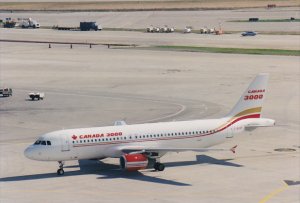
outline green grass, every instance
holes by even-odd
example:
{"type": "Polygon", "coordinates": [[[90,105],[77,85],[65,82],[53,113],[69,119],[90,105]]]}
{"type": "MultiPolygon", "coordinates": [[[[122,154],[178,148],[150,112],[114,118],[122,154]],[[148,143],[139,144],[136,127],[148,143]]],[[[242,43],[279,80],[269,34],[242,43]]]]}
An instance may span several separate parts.
{"type": "Polygon", "coordinates": [[[217,53],[239,54],[246,54],[267,55],[275,55],[294,56],[300,56],[300,50],[292,50],[272,49],[257,49],[237,48],[230,48],[210,47],[204,47],[184,46],[152,46],[154,47],[150,47],[150,49],[166,50],[177,51],[196,52],[217,53]]]}
{"type": "Polygon", "coordinates": [[[247,20],[238,20],[228,21],[231,22],[247,22],[251,23],[260,22],[300,22],[300,19],[290,20],[292,19],[261,19],[259,20],[254,22],[247,20]]]}

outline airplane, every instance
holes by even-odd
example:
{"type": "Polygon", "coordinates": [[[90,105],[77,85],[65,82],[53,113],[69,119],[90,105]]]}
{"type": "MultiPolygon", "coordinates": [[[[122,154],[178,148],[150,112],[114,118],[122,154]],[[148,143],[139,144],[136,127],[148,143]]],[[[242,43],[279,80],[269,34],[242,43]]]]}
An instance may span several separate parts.
{"type": "Polygon", "coordinates": [[[135,171],[153,167],[157,171],[164,171],[165,165],[159,161],[162,156],[169,152],[195,151],[204,153],[210,151],[230,151],[235,152],[236,145],[230,149],[209,148],[224,142],[235,135],[244,131],[256,129],[258,127],[270,127],[275,125],[275,120],[261,117],[262,107],[266,94],[269,75],[265,73],[262,73],[257,75],[230,112],[224,117],[217,119],[213,119],[182,121],[151,123],[128,125],[123,121],[117,121],[114,126],[72,129],[61,130],[48,133],[41,136],[31,145],[25,149],[24,154],[28,159],[43,161],[57,161],[59,164],[58,175],[64,175],[63,169],[65,161],[86,159],[95,160],[106,158],[119,158],[121,170],[135,171]]]}

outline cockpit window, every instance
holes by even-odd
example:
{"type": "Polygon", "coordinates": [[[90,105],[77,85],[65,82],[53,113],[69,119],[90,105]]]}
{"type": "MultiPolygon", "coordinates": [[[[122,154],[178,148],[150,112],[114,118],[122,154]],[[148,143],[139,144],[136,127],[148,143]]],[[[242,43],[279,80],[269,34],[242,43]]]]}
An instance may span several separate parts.
{"type": "Polygon", "coordinates": [[[48,141],[38,140],[33,144],[36,145],[51,145],[51,141],[48,141]]]}
{"type": "Polygon", "coordinates": [[[38,140],[34,143],[34,145],[38,145],[42,142],[39,140],[38,140]]]}

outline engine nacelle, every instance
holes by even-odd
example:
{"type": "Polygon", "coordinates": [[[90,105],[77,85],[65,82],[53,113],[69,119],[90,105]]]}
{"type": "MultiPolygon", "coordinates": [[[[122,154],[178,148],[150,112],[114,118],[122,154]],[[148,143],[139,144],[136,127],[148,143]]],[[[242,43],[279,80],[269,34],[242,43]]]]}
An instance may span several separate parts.
{"type": "Polygon", "coordinates": [[[135,171],[139,170],[144,169],[147,167],[148,163],[148,158],[146,155],[142,154],[126,154],[120,157],[120,165],[122,169],[130,171],[135,171]]]}

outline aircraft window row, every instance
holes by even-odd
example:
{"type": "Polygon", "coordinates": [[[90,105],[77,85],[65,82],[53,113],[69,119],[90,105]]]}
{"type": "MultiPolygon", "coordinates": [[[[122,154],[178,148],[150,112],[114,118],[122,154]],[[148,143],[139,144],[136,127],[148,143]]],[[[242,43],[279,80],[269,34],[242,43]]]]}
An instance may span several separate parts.
{"type": "Polygon", "coordinates": [[[51,142],[49,141],[38,140],[33,144],[36,145],[51,145],[51,142]]]}
{"type": "MultiPolygon", "coordinates": [[[[129,136],[128,139],[131,140],[134,138],[136,139],[151,138],[168,137],[173,136],[188,135],[192,135],[203,134],[212,133],[216,131],[214,130],[205,131],[199,131],[181,132],[173,133],[155,134],[141,135],[129,136]]],[[[78,143],[92,143],[101,142],[112,141],[125,140],[128,138],[124,137],[116,137],[114,138],[110,138],[94,139],[80,140],[72,141],[73,144],[78,143]]],[[[50,144],[51,146],[51,143],[50,144]]]]}

